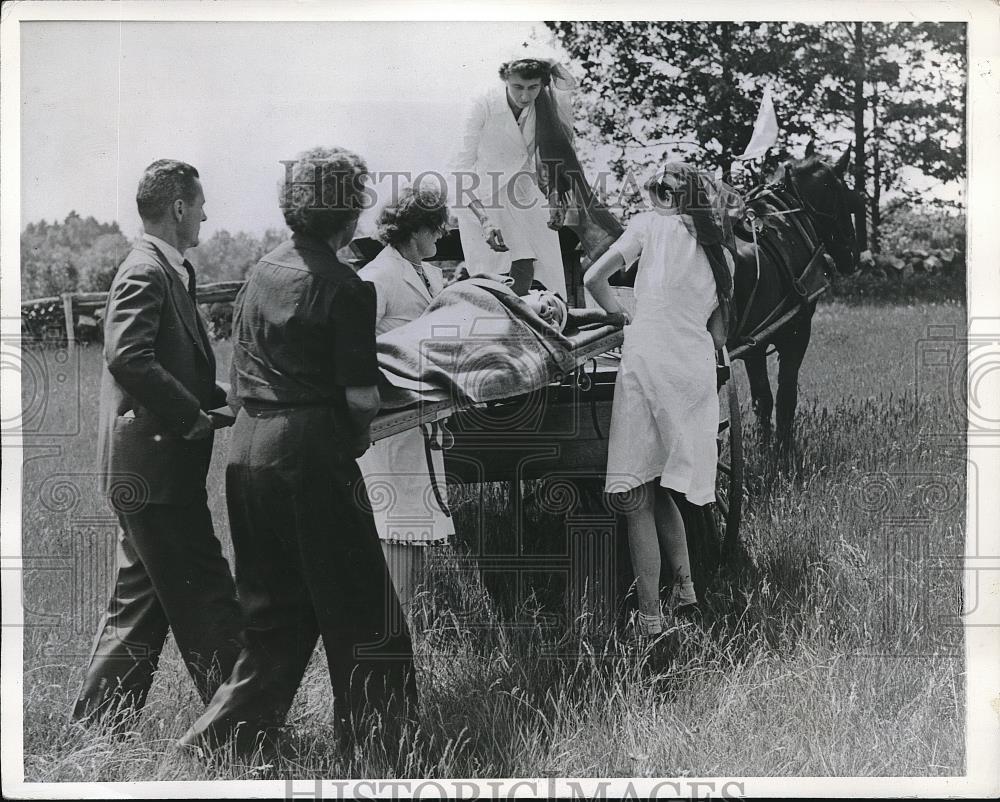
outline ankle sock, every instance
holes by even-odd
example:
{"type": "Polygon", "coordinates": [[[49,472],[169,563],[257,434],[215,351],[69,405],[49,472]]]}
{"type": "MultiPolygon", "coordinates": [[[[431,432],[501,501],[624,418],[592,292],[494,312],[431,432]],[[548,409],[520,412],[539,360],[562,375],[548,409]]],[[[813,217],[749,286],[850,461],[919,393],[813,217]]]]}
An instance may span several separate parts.
{"type": "Polygon", "coordinates": [[[649,615],[639,611],[637,615],[637,623],[640,632],[645,635],[653,635],[660,634],[663,630],[662,620],[660,615],[649,615]]]}

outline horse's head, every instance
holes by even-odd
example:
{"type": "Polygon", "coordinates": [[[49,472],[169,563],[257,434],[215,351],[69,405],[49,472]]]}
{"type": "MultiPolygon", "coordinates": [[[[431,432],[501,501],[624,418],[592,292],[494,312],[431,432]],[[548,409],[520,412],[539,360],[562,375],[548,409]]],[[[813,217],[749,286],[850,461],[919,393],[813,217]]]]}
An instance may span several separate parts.
{"type": "Polygon", "coordinates": [[[811,216],[818,234],[841,274],[852,274],[859,266],[860,249],[852,218],[855,213],[864,214],[863,199],[856,193],[848,189],[843,180],[849,160],[849,148],[832,167],[814,154],[813,142],[809,142],[804,159],[787,161],[779,171],[780,180],[799,200],[811,216]]]}

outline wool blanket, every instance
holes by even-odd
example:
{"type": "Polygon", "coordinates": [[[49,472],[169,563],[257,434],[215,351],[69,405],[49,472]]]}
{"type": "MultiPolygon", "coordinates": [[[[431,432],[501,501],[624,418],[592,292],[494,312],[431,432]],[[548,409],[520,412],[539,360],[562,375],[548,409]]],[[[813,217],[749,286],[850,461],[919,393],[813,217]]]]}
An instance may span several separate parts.
{"type": "Polygon", "coordinates": [[[383,410],[399,409],[420,403],[450,401],[459,405],[500,400],[538,389],[572,371],[575,366],[572,341],[546,324],[527,304],[502,282],[482,275],[448,285],[432,302],[420,317],[377,338],[378,359],[383,378],[380,388],[383,410]]]}

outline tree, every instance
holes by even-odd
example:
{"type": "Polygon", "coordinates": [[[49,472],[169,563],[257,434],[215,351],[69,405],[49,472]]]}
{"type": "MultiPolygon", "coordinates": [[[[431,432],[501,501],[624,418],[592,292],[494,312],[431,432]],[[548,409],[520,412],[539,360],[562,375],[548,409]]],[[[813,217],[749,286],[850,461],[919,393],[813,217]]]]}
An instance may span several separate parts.
{"type": "MultiPolygon", "coordinates": [[[[853,130],[855,188],[867,195],[871,217],[870,243],[873,251],[879,252],[884,194],[892,191],[909,196],[909,202],[921,202],[906,186],[906,168],[915,168],[928,177],[943,182],[964,178],[966,161],[965,134],[966,61],[964,24],[955,23],[828,23],[818,27],[820,35],[811,40],[801,59],[803,81],[794,107],[815,110],[817,128],[835,136],[847,126],[853,130]]],[[[797,26],[805,30],[817,26],[797,26]]]]}
{"type": "Polygon", "coordinates": [[[285,233],[276,229],[267,229],[260,240],[253,235],[242,231],[232,234],[225,230],[218,230],[208,239],[191,252],[190,257],[198,269],[199,282],[203,283],[228,280],[242,280],[249,269],[265,254],[274,248],[285,239],[285,233]]]}
{"type": "Polygon", "coordinates": [[[617,146],[619,152],[609,160],[612,172],[622,181],[628,167],[645,169],[662,158],[665,146],[690,149],[682,158],[730,176],[733,159],[747,145],[763,87],[770,86],[785,141],[775,148],[771,163],[815,136],[821,151],[843,147],[848,136],[853,143],[855,186],[871,198],[873,245],[877,248],[883,192],[905,190],[905,167],[913,167],[935,180],[949,181],[965,175],[965,28],[960,23],[828,23],[820,24],[732,22],[553,22],[547,24],[571,58],[574,73],[580,77],[581,135],[597,144],[617,146]]]}
{"type": "MultiPolygon", "coordinates": [[[[579,76],[584,134],[594,141],[615,144],[620,150],[609,166],[620,180],[628,167],[646,168],[661,160],[665,146],[687,151],[684,158],[709,169],[721,168],[724,178],[730,179],[734,157],[742,152],[749,140],[764,85],[769,85],[779,106],[796,78],[795,58],[816,34],[803,26],[766,22],[556,22],[547,24],[575,63],[574,73],[579,76]]],[[[805,133],[809,124],[791,115],[782,122],[787,133],[805,133]]]]}
{"type": "Polygon", "coordinates": [[[108,291],[118,267],[129,252],[131,245],[120,231],[115,231],[98,235],[91,246],[80,254],[77,260],[80,266],[80,289],[88,291],[108,291]]]}
{"type": "Polygon", "coordinates": [[[73,210],[63,221],[50,224],[45,221],[27,224],[21,236],[21,260],[22,294],[24,298],[48,297],[79,290],[105,290],[110,284],[110,278],[128,250],[128,243],[116,223],[101,224],[92,217],[82,218],[73,210]]]}

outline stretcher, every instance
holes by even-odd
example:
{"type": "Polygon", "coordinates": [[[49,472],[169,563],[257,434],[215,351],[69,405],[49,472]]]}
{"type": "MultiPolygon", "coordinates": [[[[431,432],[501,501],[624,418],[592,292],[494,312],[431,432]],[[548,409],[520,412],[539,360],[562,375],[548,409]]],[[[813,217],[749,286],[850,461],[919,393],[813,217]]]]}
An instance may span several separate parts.
{"type": "MultiPolygon", "coordinates": [[[[410,429],[434,424],[470,408],[499,405],[505,402],[490,402],[483,404],[463,404],[453,399],[430,403],[422,403],[412,407],[379,414],[371,424],[371,434],[374,442],[410,429]]],[[[624,336],[621,328],[609,325],[600,325],[583,329],[567,336],[572,344],[571,352],[575,368],[579,368],[612,350],[621,346],[624,336]]],[[[552,376],[552,384],[557,385],[564,380],[565,376],[552,376]]],[[[525,388],[526,393],[538,388],[525,388]]]]}

